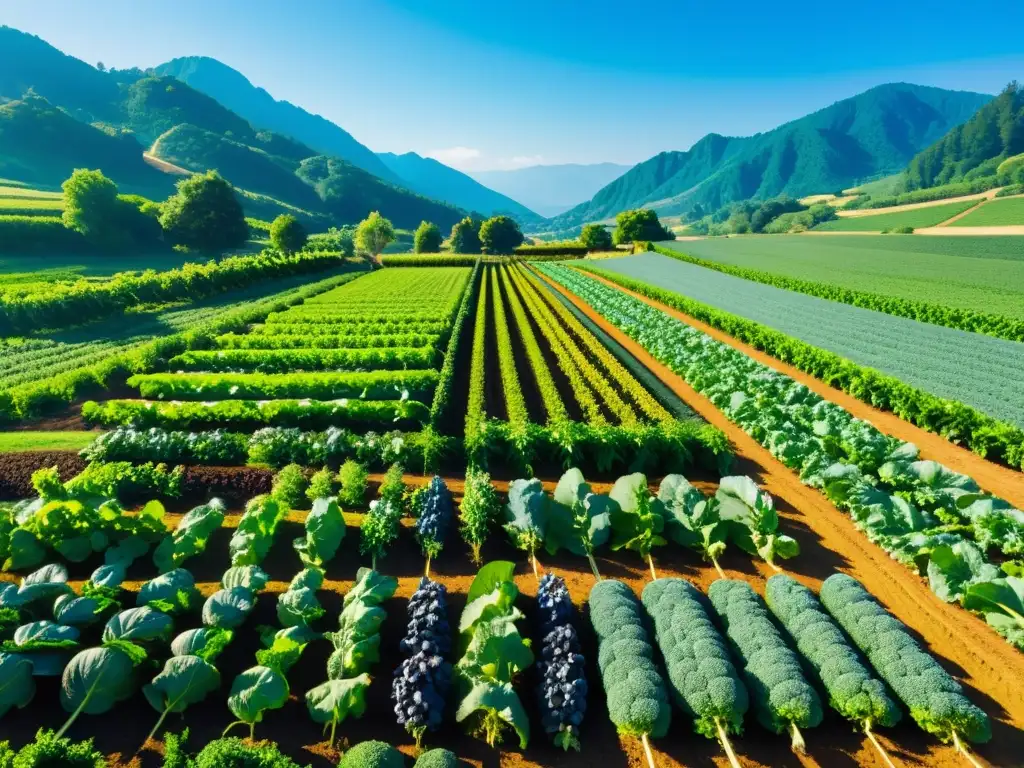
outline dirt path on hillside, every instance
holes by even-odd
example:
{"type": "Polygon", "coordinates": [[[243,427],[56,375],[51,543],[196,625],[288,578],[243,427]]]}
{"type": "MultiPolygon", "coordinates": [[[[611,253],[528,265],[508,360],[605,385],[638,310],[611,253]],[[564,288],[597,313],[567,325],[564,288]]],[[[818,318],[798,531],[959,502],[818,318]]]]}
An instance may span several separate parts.
{"type": "Polygon", "coordinates": [[[987,226],[979,227],[948,227],[944,225],[935,227],[915,229],[914,235],[938,236],[1001,236],[1012,235],[1019,236],[1024,235],[1024,225],[987,226]]]}
{"type": "MultiPolygon", "coordinates": [[[[945,604],[934,595],[923,580],[891,559],[882,549],[870,543],[841,512],[816,491],[802,485],[795,474],[771,456],[769,452],[732,423],[704,397],[574,295],[556,286],[596,323],[658,375],[703,418],[726,433],[737,450],[736,473],[752,475],[777,500],[790,529],[796,527],[802,547],[808,538],[815,538],[826,552],[832,553],[833,561],[813,564],[792,562],[804,582],[815,587],[834,570],[846,571],[858,579],[895,614],[921,636],[930,649],[948,661],[947,668],[972,687],[972,698],[992,715],[1005,721],[993,743],[980,751],[997,765],[1021,765],[1024,761],[1024,692],[1019,683],[1024,675],[1024,655],[1015,650],[983,622],[957,606],[945,604]]],[[[960,760],[948,750],[940,750],[926,762],[930,767],[960,760]]],[[[700,325],[666,307],[647,302],[695,326],[700,325]]],[[[801,380],[811,384],[803,374],[801,380]]]]}
{"type": "Polygon", "coordinates": [[[1002,497],[1019,508],[1024,509],[1024,472],[990,462],[967,449],[954,445],[939,435],[928,432],[890,413],[875,408],[854,397],[828,385],[793,366],[789,365],[673,308],[623,288],[596,275],[589,275],[607,285],[622,291],[657,308],[770,367],[804,384],[823,397],[839,405],[856,417],[870,422],[883,432],[897,438],[918,445],[922,458],[935,460],[960,473],[972,476],[984,490],[1002,497]]]}
{"type": "Polygon", "coordinates": [[[979,202],[994,199],[1001,187],[988,190],[984,192],[975,194],[896,206],[847,210],[837,209],[837,215],[841,218],[853,218],[934,207],[946,204],[976,200],[979,202]]]}

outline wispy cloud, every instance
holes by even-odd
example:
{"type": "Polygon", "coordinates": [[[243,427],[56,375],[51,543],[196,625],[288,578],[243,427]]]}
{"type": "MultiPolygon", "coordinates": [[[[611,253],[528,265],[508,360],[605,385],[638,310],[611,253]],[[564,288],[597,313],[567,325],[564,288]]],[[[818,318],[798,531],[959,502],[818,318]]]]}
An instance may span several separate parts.
{"type": "Polygon", "coordinates": [[[460,146],[432,150],[425,155],[454,168],[464,171],[503,170],[511,170],[544,163],[544,155],[518,155],[510,157],[494,157],[478,149],[460,146]]]}

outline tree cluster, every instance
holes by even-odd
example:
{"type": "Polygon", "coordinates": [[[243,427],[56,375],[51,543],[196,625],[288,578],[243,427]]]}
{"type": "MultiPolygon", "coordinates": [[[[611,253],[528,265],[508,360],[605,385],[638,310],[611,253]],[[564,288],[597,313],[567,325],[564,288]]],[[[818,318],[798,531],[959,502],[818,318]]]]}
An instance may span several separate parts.
{"type": "Polygon", "coordinates": [[[616,218],[617,225],[613,235],[613,241],[616,245],[642,241],[661,241],[674,239],[674,234],[662,225],[655,211],[642,208],[620,212],[616,218]]]}

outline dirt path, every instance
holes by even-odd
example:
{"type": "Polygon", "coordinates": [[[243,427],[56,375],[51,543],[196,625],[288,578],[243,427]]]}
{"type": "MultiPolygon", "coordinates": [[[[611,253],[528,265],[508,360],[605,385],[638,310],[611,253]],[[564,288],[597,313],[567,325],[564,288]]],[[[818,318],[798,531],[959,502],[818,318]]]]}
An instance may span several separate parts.
{"type": "Polygon", "coordinates": [[[974,200],[981,201],[994,199],[1000,188],[994,188],[981,193],[956,197],[888,207],[845,210],[837,210],[837,215],[842,218],[853,218],[934,207],[954,203],[974,200]]]}
{"type": "Polygon", "coordinates": [[[655,307],[772,368],[804,384],[823,397],[839,405],[856,417],[870,422],[886,434],[917,445],[923,458],[935,460],[956,471],[973,477],[983,489],[1000,496],[1020,508],[1024,509],[1024,472],[989,462],[965,448],[954,445],[941,436],[926,431],[890,413],[877,409],[846,393],[830,386],[798,369],[764,353],[710,326],[668,306],[623,288],[596,275],[590,276],[655,307]]]}
{"type": "Polygon", "coordinates": [[[935,226],[936,229],[948,227],[955,222],[974,212],[983,205],[986,200],[981,200],[977,204],[935,226]]]}
{"type": "MultiPolygon", "coordinates": [[[[795,474],[771,456],[769,452],[732,423],[704,397],[574,295],[557,287],[596,323],[657,374],[701,416],[727,434],[737,451],[736,473],[752,475],[776,499],[789,528],[807,552],[809,543],[819,543],[821,562],[792,561],[802,582],[815,587],[834,570],[846,571],[858,579],[895,614],[922,637],[925,643],[946,662],[946,667],[970,687],[973,700],[1002,722],[996,729],[998,734],[990,745],[979,750],[996,765],[1021,765],[1024,745],[1024,692],[1018,682],[1024,678],[1024,655],[1015,650],[982,621],[956,606],[943,603],[931,592],[924,581],[891,559],[883,550],[869,542],[842,513],[816,491],[800,484],[795,474]]],[[[926,762],[929,766],[960,764],[960,760],[948,749],[935,749],[926,762]]],[[[663,306],[659,308],[706,331],[701,325],[663,306]]],[[[800,379],[811,385],[801,373],[800,379]]]]}
{"type": "Polygon", "coordinates": [[[987,236],[1014,235],[1019,236],[1024,235],[1024,225],[987,226],[979,227],[946,227],[948,223],[935,227],[922,228],[915,230],[914,235],[948,236],[987,236]]]}

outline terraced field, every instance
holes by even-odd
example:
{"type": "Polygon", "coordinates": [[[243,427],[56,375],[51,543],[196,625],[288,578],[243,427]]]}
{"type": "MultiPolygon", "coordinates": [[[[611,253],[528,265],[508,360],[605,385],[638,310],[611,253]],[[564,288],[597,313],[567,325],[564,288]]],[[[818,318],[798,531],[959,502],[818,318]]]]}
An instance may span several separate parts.
{"type": "Polygon", "coordinates": [[[748,281],[652,253],[603,261],[602,268],[670,290],[703,303],[755,321],[826,350],[888,374],[938,396],[968,404],[991,416],[1024,427],[1024,345],[1017,343],[917,322],[748,281]]]}
{"type": "Polygon", "coordinates": [[[987,203],[954,222],[949,226],[962,227],[1015,226],[1024,225],[1024,197],[1012,197],[1010,198],[997,198],[987,203]]]}

